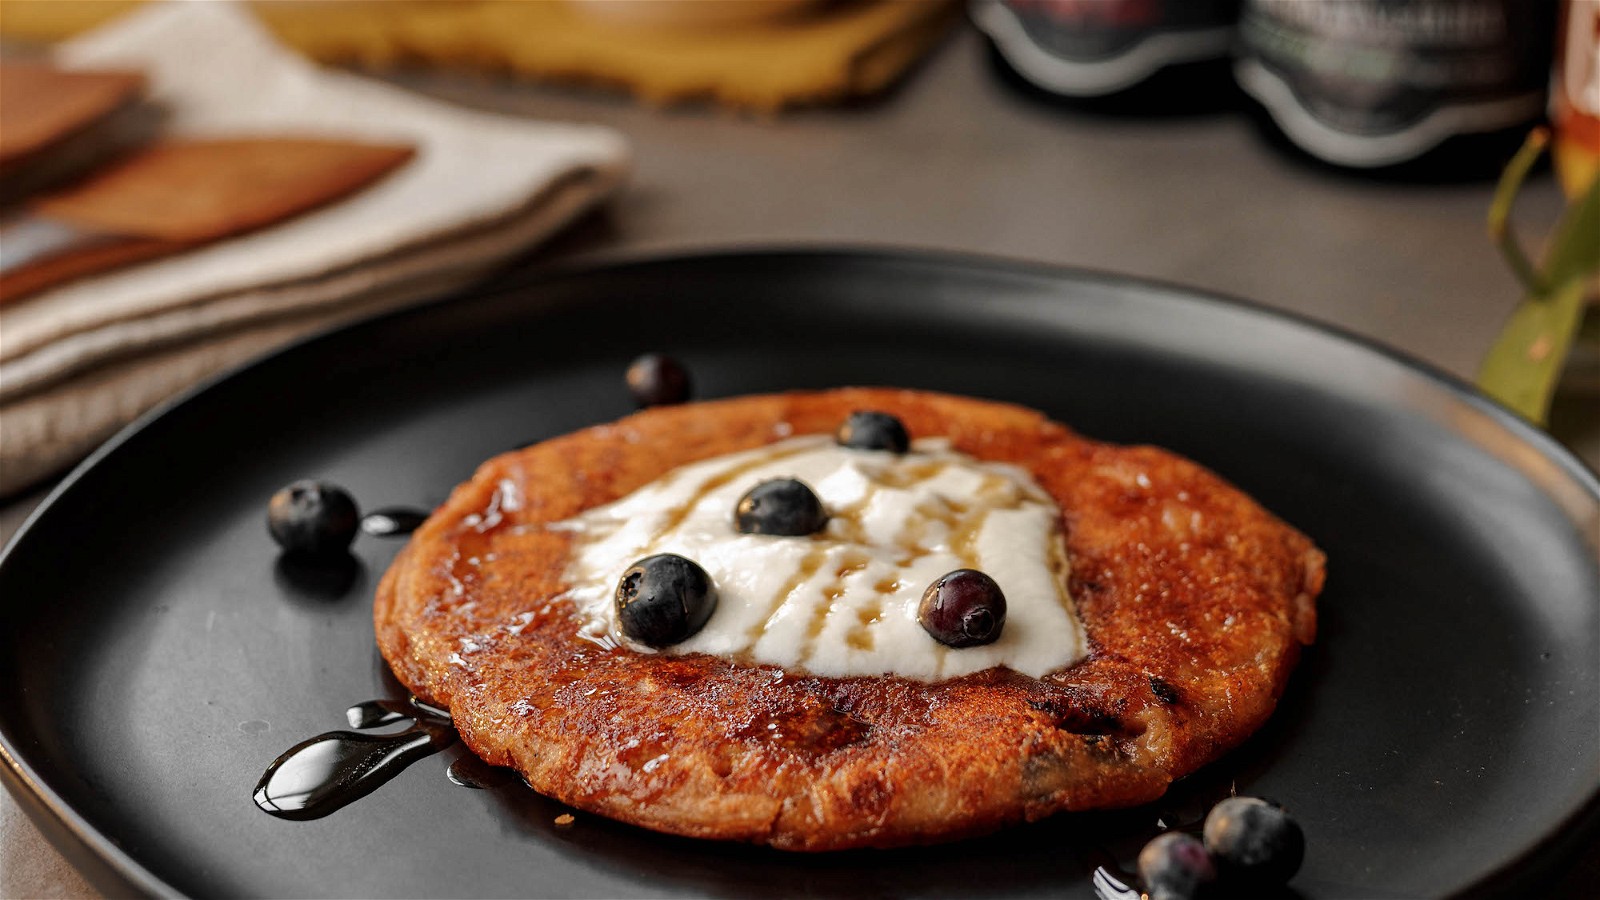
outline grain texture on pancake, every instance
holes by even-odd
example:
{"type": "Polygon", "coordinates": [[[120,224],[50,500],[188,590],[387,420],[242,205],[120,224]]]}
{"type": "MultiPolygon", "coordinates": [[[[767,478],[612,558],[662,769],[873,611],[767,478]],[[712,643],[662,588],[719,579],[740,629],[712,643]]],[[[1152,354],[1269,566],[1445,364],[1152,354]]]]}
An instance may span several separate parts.
{"type": "Polygon", "coordinates": [[[921,843],[975,834],[1061,811],[1134,805],[1156,799],[1170,783],[1242,741],[1269,716],[1303,645],[1313,638],[1324,559],[1310,541],[1215,475],[1162,449],[1094,443],[1023,408],[945,395],[883,389],[849,389],[743,398],[654,409],[488,460],[416,533],[380,583],[375,611],[379,647],[400,680],[422,698],[450,709],[464,741],[489,763],[515,766],[535,789],[576,807],[661,831],[808,851],[921,843]],[[1026,468],[1061,508],[1074,597],[1091,643],[1087,660],[1036,680],[1001,668],[936,683],[889,677],[823,678],[700,655],[643,654],[583,639],[563,582],[571,533],[543,527],[618,498],[686,463],[807,433],[831,433],[851,411],[879,409],[901,417],[914,437],[948,436],[957,451],[1026,468]]]}

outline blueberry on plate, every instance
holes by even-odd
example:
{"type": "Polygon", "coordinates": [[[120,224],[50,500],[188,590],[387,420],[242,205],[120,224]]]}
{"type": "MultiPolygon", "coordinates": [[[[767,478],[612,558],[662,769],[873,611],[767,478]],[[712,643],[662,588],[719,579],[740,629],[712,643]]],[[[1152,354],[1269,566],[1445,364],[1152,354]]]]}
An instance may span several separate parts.
{"type": "Polygon", "coordinates": [[[852,413],[840,427],[836,435],[836,440],[840,445],[855,449],[888,451],[897,454],[906,452],[909,448],[910,441],[908,432],[903,423],[896,417],[887,413],[875,411],[857,411],[852,413]]]}
{"type": "Polygon", "coordinates": [[[1233,883],[1261,887],[1282,886],[1298,871],[1303,861],[1305,845],[1302,829],[1281,807],[1259,798],[1247,797],[1232,797],[1219,802],[1208,814],[1203,827],[1204,844],[1215,860],[1219,874],[1233,883]]]}
{"type": "Polygon", "coordinates": [[[622,632],[631,639],[652,647],[664,647],[679,643],[700,630],[715,610],[718,598],[709,576],[702,567],[687,558],[673,554],[657,554],[638,560],[620,578],[615,597],[615,607],[622,632]]]}
{"type": "Polygon", "coordinates": [[[691,386],[688,372],[684,366],[675,359],[660,353],[648,353],[637,358],[630,364],[626,372],[626,382],[638,406],[642,408],[654,406],[680,404],[689,399],[691,386]]]}
{"type": "Polygon", "coordinates": [[[788,536],[799,536],[817,533],[825,527],[828,518],[820,500],[812,489],[802,482],[794,479],[772,479],[758,484],[745,493],[737,504],[735,518],[737,528],[740,533],[788,536]]]}
{"type": "Polygon", "coordinates": [[[989,644],[998,639],[1003,629],[1006,615],[1006,600],[998,584],[988,574],[972,569],[958,569],[940,577],[926,589],[918,609],[918,620],[927,632],[937,640],[951,647],[960,648],[989,644]]]}
{"type": "Polygon", "coordinates": [[[311,480],[300,480],[281,489],[270,498],[268,512],[268,531],[285,552],[310,556],[333,556],[347,551],[359,526],[359,514],[357,506],[350,494],[337,486],[311,480]]]}
{"type": "Polygon", "coordinates": [[[1138,856],[1137,867],[1147,895],[1153,900],[1189,900],[1195,896],[1202,886],[1213,881],[1217,873],[1206,848],[1199,839],[1183,832],[1167,831],[1157,836],[1145,845],[1138,856]]]}

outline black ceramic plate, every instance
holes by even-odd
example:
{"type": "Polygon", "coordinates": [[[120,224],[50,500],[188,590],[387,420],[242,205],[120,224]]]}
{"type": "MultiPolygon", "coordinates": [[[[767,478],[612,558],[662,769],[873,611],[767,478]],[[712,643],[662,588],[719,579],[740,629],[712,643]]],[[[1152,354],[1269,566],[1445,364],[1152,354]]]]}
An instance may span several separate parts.
{"type": "Polygon", "coordinates": [[[1231,787],[1287,803],[1310,835],[1308,857],[1294,888],[1304,898],[1406,897],[1525,890],[1593,817],[1600,763],[1600,575],[1594,544],[1600,484],[1551,441],[1451,380],[1370,346],[1279,314],[1186,291],[1097,275],[931,256],[783,252],[677,259],[556,275],[370,322],[297,347],[214,383],[123,434],[69,479],[13,542],[0,569],[0,734],[11,784],[79,864],[109,888],[210,896],[1093,896],[1088,873],[1107,858],[1127,863],[1157,822],[1191,819],[1231,787]],[[435,504],[491,454],[630,412],[620,373],[634,354],[665,348],[691,365],[700,397],[854,384],[889,383],[1026,403],[1097,438],[1164,445],[1212,467],[1316,539],[1330,559],[1321,630],[1273,721],[1249,742],[1145,810],[1068,816],[941,848],[806,856],[664,837],[581,814],[568,829],[552,822],[566,810],[517,784],[467,791],[444,777],[460,746],[421,761],[366,799],[315,822],[280,821],[256,810],[250,793],[267,763],[301,738],[343,726],[345,706],[395,690],[373,648],[369,596],[399,543],[362,536],[351,581],[306,579],[279,566],[264,527],[265,500],[281,484],[312,475],[347,485],[365,506],[435,504]]]}

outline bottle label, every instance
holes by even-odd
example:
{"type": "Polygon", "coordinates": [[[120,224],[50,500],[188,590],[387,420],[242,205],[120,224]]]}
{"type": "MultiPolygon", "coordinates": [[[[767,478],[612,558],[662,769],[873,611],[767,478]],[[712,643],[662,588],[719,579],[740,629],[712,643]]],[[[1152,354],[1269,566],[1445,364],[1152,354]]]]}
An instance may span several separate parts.
{"type": "Polygon", "coordinates": [[[1549,70],[1553,5],[1541,0],[1248,0],[1240,21],[1240,56],[1235,66],[1239,85],[1266,108],[1284,134],[1304,149],[1333,163],[1358,166],[1388,165],[1416,157],[1453,135],[1497,130],[1531,120],[1542,111],[1549,70]]]}
{"type": "Polygon", "coordinates": [[[975,0],[970,9],[974,22],[988,34],[1008,63],[1028,80],[1045,89],[1070,96],[1097,96],[1128,88],[1168,65],[1226,57],[1231,47],[1233,26],[1238,16],[1238,0],[975,0]]]}

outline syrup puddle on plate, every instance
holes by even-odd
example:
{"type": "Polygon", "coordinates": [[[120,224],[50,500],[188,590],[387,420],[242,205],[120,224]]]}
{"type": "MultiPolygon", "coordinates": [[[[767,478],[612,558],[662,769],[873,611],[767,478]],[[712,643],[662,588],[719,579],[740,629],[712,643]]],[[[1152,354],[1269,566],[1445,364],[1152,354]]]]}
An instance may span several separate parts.
{"type": "Polygon", "coordinates": [[[304,740],[275,759],[265,771],[252,794],[256,805],[266,813],[285,819],[302,820],[321,818],[372,792],[418,760],[451,746],[457,738],[448,714],[414,699],[406,703],[378,699],[355,705],[345,711],[351,728],[370,729],[409,720],[410,726],[389,734],[366,734],[353,731],[332,731],[304,740]]]}
{"type": "MultiPolygon", "coordinates": [[[[267,768],[255,787],[253,798],[258,808],[273,816],[295,820],[320,819],[369,794],[415,762],[453,745],[458,740],[448,712],[428,705],[413,697],[407,702],[371,699],[346,709],[346,722],[353,731],[331,731],[302,741],[280,755],[267,768]],[[409,726],[390,733],[360,733],[404,722],[409,726]]],[[[429,511],[394,505],[375,510],[361,517],[361,531],[374,537],[406,537],[428,519],[429,511]]],[[[454,784],[477,789],[495,788],[516,779],[513,771],[488,765],[469,753],[452,764],[446,774],[454,784]]]]}
{"type": "Polygon", "coordinates": [[[407,507],[387,507],[370,512],[362,517],[360,525],[362,532],[377,537],[403,537],[408,535],[423,523],[429,515],[428,511],[407,507]]]}
{"type": "Polygon", "coordinates": [[[490,765],[475,755],[468,753],[453,762],[445,773],[451,782],[464,787],[475,789],[493,789],[517,781],[519,777],[515,771],[509,768],[490,765]]]}

